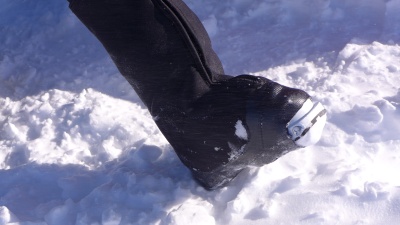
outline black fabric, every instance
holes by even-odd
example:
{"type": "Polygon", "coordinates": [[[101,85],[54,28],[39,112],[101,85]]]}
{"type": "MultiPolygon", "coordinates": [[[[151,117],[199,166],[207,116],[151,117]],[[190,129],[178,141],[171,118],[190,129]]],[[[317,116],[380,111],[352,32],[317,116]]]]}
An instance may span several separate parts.
{"type": "Polygon", "coordinates": [[[121,73],[133,87],[149,110],[159,128],[173,147],[182,162],[192,171],[195,178],[205,187],[210,189],[222,186],[235,177],[238,173],[249,165],[259,166],[273,161],[283,153],[296,148],[291,140],[287,138],[286,125],[303,103],[309,96],[304,92],[282,86],[265,78],[246,75],[232,77],[224,75],[221,63],[211,46],[210,40],[202,24],[193,12],[181,0],[70,0],[70,8],[98,39],[106,49],[121,73]],[[244,126],[248,138],[236,134],[238,124],[244,126]]]}

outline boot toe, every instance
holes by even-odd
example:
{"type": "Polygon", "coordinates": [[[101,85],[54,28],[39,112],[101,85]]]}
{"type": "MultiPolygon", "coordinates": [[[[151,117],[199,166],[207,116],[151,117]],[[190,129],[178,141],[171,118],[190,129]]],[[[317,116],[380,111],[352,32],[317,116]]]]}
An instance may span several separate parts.
{"type": "Polygon", "coordinates": [[[313,103],[311,99],[307,99],[303,105],[289,122],[287,125],[287,131],[290,138],[294,141],[297,146],[306,147],[317,143],[321,137],[323,129],[325,125],[327,117],[326,109],[319,102],[313,103]]]}

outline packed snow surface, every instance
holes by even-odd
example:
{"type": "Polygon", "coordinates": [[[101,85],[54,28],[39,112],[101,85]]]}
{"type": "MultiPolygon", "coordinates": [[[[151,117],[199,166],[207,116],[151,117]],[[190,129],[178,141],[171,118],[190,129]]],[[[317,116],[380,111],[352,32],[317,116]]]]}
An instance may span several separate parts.
{"type": "MultiPolygon", "coordinates": [[[[215,50],[221,58],[227,73],[234,75],[250,73],[266,77],[288,86],[304,89],[328,109],[328,121],[320,142],[314,146],[289,153],[273,163],[259,168],[250,168],[243,172],[227,187],[211,192],[205,190],[193,180],[188,169],[181,163],[136,94],[118,72],[103,48],[69,10],[66,0],[0,0],[0,224],[40,225],[45,224],[172,224],[240,225],[248,224],[400,224],[400,0],[184,0],[200,18],[211,36],[215,50]]],[[[248,134],[241,132],[242,124],[237,123],[238,135],[246,139],[248,134]]]]}

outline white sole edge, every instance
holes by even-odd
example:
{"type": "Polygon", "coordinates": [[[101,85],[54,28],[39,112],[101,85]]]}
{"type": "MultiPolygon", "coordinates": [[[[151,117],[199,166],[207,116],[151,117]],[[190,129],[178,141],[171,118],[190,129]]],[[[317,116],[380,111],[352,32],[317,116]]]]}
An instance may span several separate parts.
{"type": "Polygon", "coordinates": [[[322,132],[326,122],[327,117],[325,108],[318,102],[314,104],[309,98],[306,101],[300,109],[290,121],[287,125],[287,130],[290,137],[298,146],[305,147],[315,144],[319,141],[322,135],[322,132]]]}

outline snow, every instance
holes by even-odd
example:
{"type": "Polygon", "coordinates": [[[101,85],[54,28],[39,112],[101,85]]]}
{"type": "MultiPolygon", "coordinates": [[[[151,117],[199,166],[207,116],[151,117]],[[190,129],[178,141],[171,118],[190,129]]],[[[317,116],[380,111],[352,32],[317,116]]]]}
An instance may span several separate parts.
{"type": "Polygon", "coordinates": [[[322,102],[328,111],[328,120],[320,142],[313,146],[289,153],[272,163],[259,168],[247,168],[228,187],[210,192],[199,186],[176,156],[136,94],[119,73],[102,47],[69,10],[66,1],[56,0],[29,1],[21,0],[0,0],[0,224],[40,225],[47,224],[275,224],[398,224],[400,203],[400,73],[400,0],[287,0],[271,1],[249,0],[203,1],[185,0],[201,19],[209,32],[214,46],[228,74],[250,73],[267,77],[282,84],[303,89],[312,95],[314,100],[322,102]]]}
{"type": "Polygon", "coordinates": [[[235,135],[240,138],[244,140],[248,140],[248,135],[246,130],[241,120],[238,120],[235,125],[235,135]]]}

